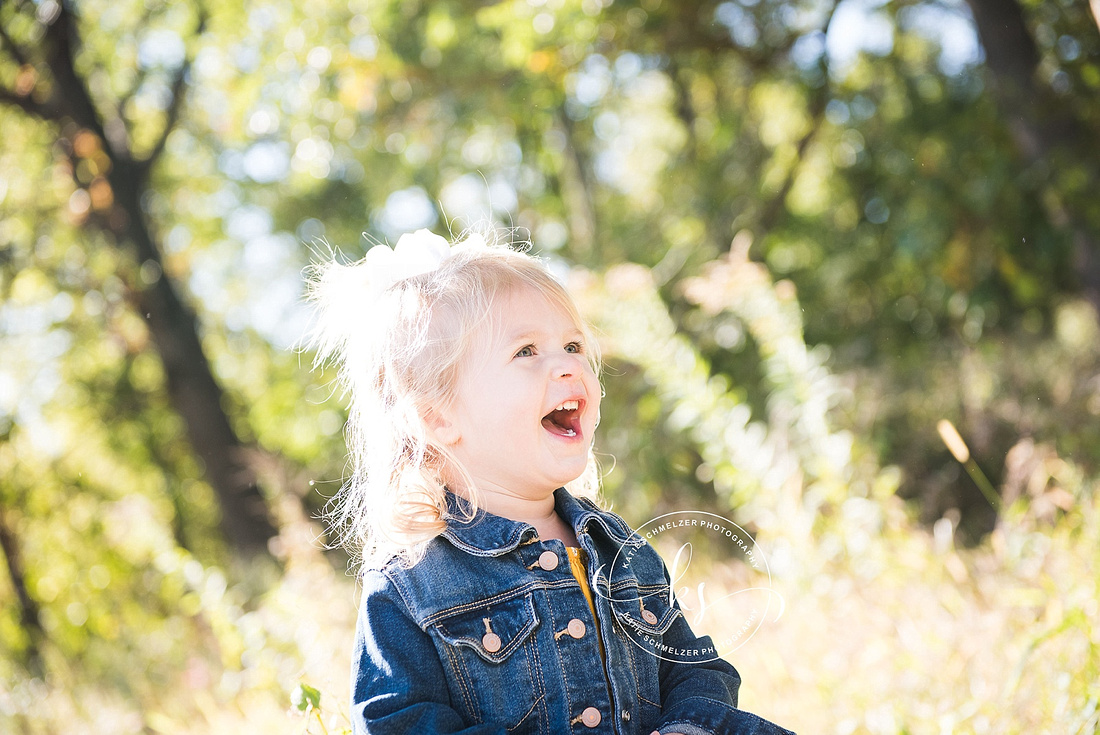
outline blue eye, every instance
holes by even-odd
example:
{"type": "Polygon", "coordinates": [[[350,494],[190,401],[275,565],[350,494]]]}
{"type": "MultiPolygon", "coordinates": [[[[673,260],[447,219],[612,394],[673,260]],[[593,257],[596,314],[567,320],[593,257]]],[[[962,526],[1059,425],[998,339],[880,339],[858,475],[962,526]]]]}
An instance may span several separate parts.
{"type": "Polygon", "coordinates": [[[530,357],[535,354],[533,345],[529,345],[522,348],[516,353],[515,357],[530,357]]]}
{"type": "Polygon", "coordinates": [[[583,353],[584,349],[583,343],[579,341],[575,341],[568,343],[565,347],[566,353],[577,354],[583,353]]]}

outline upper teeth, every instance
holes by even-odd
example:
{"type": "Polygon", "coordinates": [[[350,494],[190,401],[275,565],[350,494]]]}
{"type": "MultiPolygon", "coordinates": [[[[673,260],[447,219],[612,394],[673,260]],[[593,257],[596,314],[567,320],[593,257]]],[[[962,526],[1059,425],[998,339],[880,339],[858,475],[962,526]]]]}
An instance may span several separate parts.
{"type": "Polygon", "coordinates": [[[571,400],[565,402],[558,406],[555,410],[559,411],[566,410],[577,410],[579,407],[579,401],[575,400],[571,400]]]}

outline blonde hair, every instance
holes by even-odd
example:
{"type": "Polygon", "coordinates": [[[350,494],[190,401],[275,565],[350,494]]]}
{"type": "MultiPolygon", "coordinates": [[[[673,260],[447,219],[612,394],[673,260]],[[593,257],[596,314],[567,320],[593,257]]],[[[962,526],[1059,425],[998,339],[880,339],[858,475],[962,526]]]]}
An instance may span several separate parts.
{"type": "MultiPolygon", "coordinates": [[[[444,445],[433,440],[425,418],[433,411],[446,411],[453,399],[461,363],[497,299],[519,287],[531,287],[568,315],[583,333],[592,365],[598,372],[599,356],[591,332],[568,293],[537,258],[506,244],[489,244],[476,233],[453,245],[436,268],[383,287],[371,283],[371,266],[366,258],[346,266],[332,260],[311,268],[308,296],[317,308],[317,319],[308,344],[316,350],[314,368],[333,362],[339,364],[338,380],[350,400],[346,436],[352,473],[325,511],[333,539],[351,553],[353,563],[378,564],[398,554],[410,565],[421,558],[426,542],[445,531],[449,519],[444,477],[460,477],[469,491],[470,514],[477,509],[477,490],[462,466],[444,445]]],[[[585,472],[568,486],[573,492],[594,497],[599,479],[591,450],[585,472]]]]}

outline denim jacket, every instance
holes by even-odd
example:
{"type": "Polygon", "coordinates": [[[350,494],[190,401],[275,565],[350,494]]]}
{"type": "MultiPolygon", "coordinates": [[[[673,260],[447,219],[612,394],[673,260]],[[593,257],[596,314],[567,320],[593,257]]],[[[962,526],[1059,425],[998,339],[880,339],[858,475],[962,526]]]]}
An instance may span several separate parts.
{"type": "Polygon", "coordinates": [[[409,569],[395,560],[365,574],[353,662],[352,721],[357,735],[459,733],[466,735],[590,733],[594,735],[648,735],[655,730],[696,735],[769,735],[789,732],[736,707],[740,678],[734,667],[717,657],[709,637],[695,637],[677,604],[668,605],[668,574],[660,557],[617,516],[560,489],[555,493],[556,511],[572,527],[588,558],[588,574],[596,609],[596,621],[571,571],[564,545],[558,540],[541,541],[532,526],[479,511],[471,522],[451,522],[444,533],[430,542],[424,558],[409,569]],[[675,651],[677,656],[660,656],[657,651],[675,651]]]}

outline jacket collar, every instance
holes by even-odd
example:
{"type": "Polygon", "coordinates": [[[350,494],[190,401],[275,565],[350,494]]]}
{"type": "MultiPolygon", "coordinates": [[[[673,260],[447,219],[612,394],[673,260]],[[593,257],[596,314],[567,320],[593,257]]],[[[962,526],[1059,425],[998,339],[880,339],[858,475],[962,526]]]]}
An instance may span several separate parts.
{"type": "MultiPolygon", "coordinates": [[[[469,503],[451,492],[447,492],[448,528],[441,534],[456,547],[478,556],[500,556],[512,551],[535,536],[535,528],[529,524],[515,521],[492,514],[480,509],[467,521],[469,503]]],[[[609,513],[603,512],[589,500],[576,498],[564,488],[559,488],[555,493],[555,510],[574,530],[578,537],[587,532],[594,525],[610,538],[624,544],[633,533],[620,518],[609,513]]]]}
{"type": "Polygon", "coordinates": [[[555,493],[556,511],[574,530],[578,537],[592,530],[593,525],[599,528],[610,538],[620,543],[626,543],[634,533],[621,518],[614,514],[602,510],[593,502],[586,498],[577,498],[561,487],[555,493]]]}

